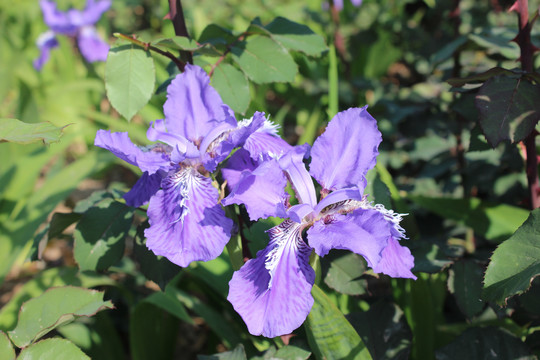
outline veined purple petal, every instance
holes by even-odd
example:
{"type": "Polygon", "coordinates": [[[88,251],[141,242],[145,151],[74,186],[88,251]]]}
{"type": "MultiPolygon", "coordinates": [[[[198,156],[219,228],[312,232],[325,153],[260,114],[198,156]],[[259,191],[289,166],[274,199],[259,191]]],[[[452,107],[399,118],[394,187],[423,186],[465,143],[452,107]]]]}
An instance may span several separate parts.
{"type": "Polygon", "coordinates": [[[188,167],[171,174],[162,181],[160,190],[150,199],[148,214],[150,227],[144,231],[147,238],[146,246],[157,255],[164,256],[177,265],[184,267],[188,266],[192,261],[207,261],[215,258],[220,255],[230,238],[233,223],[231,219],[226,217],[223,209],[218,203],[218,190],[212,186],[212,179],[203,176],[193,168],[188,167]]]}
{"type": "Polygon", "coordinates": [[[240,180],[232,191],[229,196],[222,200],[222,204],[226,205],[235,204],[244,204],[252,221],[256,221],[260,218],[266,218],[271,216],[280,217],[286,217],[286,212],[285,205],[289,195],[285,191],[287,180],[276,160],[272,159],[264,162],[253,171],[246,170],[242,172],[240,180]]]}
{"type": "Polygon", "coordinates": [[[382,139],[381,134],[378,129],[376,120],[366,111],[367,106],[363,108],[354,108],[338,113],[328,125],[324,133],[317,138],[311,150],[310,174],[327,190],[334,190],[358,186],[363,180],[368,170],[375,166],[378,147],[382,139]]]}
{"type": "Polygon", "coordinates": [[[106,61],[109,49],[109,45],[104,41],[100,38],[95,28],[90,26],[83,26],[80,31],[77,38],[79,48],[82,54],[87,61],[91,63],[98,61],[106,61]]]}
{"type": "Polygon", "coordinates": [[[229,158],[225,166],[221,170],[222,176],[227,182],[227,186],[229,190],[233,190],[236,186],[242,176],[242,171],[253,171],[259,164],[258,162],[251,158],[249,152],[243,149],[239,149],[229,158]]]}
{"type": "Polygon", "coordinates": [[[138,207],[147,203],[154,194],[159,190],[161,186],[162,176],[159,172],[149,175],[148,172],[144,172],[129,192],[128,192],[122,197],[126,200],[126,204],[133,207],[138,207]]]}
{"type": "Polygon", "coordinates": [[[262,126],[248,137],[243,146],[250,154],[252,158],[257,159],[270,155],[274,157],[278,157],[292,150],[294,148],[277,135],[277,126],[268,120],[265,120],[262,126]]]}
{"type": "Polygon", "coordinates": [[[54,33],[54,32],[50,31],[41,34],[38,38],[36,42],[37,47],[40,51],[40,56],[36,59],[35,59],[33,64],[35,69],[39,71],[48,60],[50,56],[50,50],[58,46],[59,45],[54,33]]]}
{"type": "Polygon", "coordinates": [[[308,204],[298,204],[290,207],[287,211],[287,216],[293,221],[298,223],[302,223],[304,218],[311,213],[313,213],[314,209],[308,204]]]}
{"type": "Polygon", "coordinates": [[[307,231],[308,242],[318,255],[323,256],[327,254],[331,249],[342,249],[349,250],[363,256],[372,268],[380,262],[383,249],[387,246],[388,239],[391,233],[389,226],[383,215],[377,211],[372,209],[357,209],[345,215],[336,212],[326,216],[315,222],[313,226],[307,231]]]}
{"type": "Polygon", "coordinates": [[[414,266],[414,258],[408,248],[400,245],[396,238],[390,237],[387,244],[382,253],[381,261],[373,267],[373,270],[378,273],[383,273],[393,277],[417,279],[415,275],[410,271],[414,266]]]}
{"type": "Polygon", "coordinates": [[[104,12],[105,12],[110,8],[111,4],[111,0],[97,0],[99,1],[91,0],[87,0],[86,6],[82,13],[82,18],[83,20],[82,25],[93,25],[98,22],[104,12]]]}
{"type": "Polygon", "coordinates": [[[363,200],[363,189],[353,188],[348,188],[346,189],[342,189],[332,192],[329,194],[317,204],[314,210],[317,215],[320,212],[326,207],[336,203],[348,200],[363,200]]]}
{"type": "Polygon", "coordinates": [[[223,107],[223,103],[217,91],[209,84],[210,78],[203,69],[198,66],[187,64],[184,73],[180,74],[172,81],[167,90],[167,100],[164,105],[165,120],[168,131],[175,134],[181,135],[195,144],[200,144],[203,138],[216,126],[221,122],[228,120],[230,114],[223,107]]]}
{"type": "Polygon", "coordinates": [[[303,145],[297,146],[283,156],[279,158],[279,163],[282,169],[287,173],[288,177],[300,203],[308,204],[313,208],[317,205],[317,200],[313,181],[306,168],[302,160],[309,152],[309,147],[308,143],[303,145]]]}
{"type": "Polygon", "coordinates": [[[52,30],[57,33],[59,33],[70,36],[74,36],[77,30],[77,26],[73,24],[69,17],[67,13],[59,11],[56,6],[56,2],[49,0],[40,0],[40,6],[42,11],[45,24],[52,30]]]}
{"type": "Polygon", "coordinates": [[[144,172],[148,172],[150,176],[159,170],[169,171],[170,167],[170,161],[169,156],[162,147],[156,147],[147,151],[144,151],[140,148],[132,143],[127,132],[123,132],[111,133],[110,131],[98,130],[95,140],[94,145],[111,151],[117,157],[131,164],[139,167],[144,172]]]}
{"type": "Polygon", "coordinates": [[[288,220],[269,230],[270,242],[267,248],[257,253],[257,257],[248,261],[240,270],[235,272],[229,284],[229,292],[228,299],[244,320],[250,333],[254,335],[262,335],[270,338],[290,333],[301,325],[306,318],[313,304],[311,289],[314,283],[315,273],[309,265],[309,257],[312,250],[301,240],[301,225],[288,220]]]}

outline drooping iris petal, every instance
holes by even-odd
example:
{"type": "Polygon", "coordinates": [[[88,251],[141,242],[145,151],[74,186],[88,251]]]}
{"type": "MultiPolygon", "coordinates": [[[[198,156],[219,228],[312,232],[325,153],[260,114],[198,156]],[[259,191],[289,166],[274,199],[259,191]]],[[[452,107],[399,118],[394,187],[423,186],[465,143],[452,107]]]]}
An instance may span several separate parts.
{"type": "Polygon", "coordinates": [[[249,332],[254,335],[262,335],[270,338],[290,333],[301,325],[306,318],[313,304],[313,299],[310,292],[314,282],[315,274],[313,270],[309,265],[309,258],[311,250],[301,239],[301,225],[286,219],[282,224],[269,230],[270,242],[266,249],[259,251],[256,258],[248,261],[240,270],[235,272],[229,284],[229,292],[228,299],[232,304],[234,308],[242,317],[247,325],[249,332]]]}
{"type": "Polygon", "coordinates": [[[243,149],[239,149],[229,158],[225,166],[221,170],[222,176],[227,182],[227,186],[229,190],[234,189],[242,176],[242,171],[252,171],[259,165],[258,162],[252,159],[248,151],[243,149]]]}
{"type": "Polygon", "coordinates": [[[237,184],[229,196],[222,200],[222,204],[226,205],[235,204],[244,204],[252,221],[256,221],[260,218],[266,218],[271,216],[280,217],[286,217],[286,210],[285,205],[289,195],[285,191],[287,180],[280,168],[278,162],[274,159],[264,162],[253,171],[246,170],[242,172],[241,177],[237,184]]]}
{"type": "Polygon", "coordinates": [[[309,144],[304,144],[293,148],[293,149],[279,158],[279,163],[281,167],[286,173],[295,192],[300,203],[309,204],[312,208],[316,206],[317,202],[315,190],[312,178],[307,171],[303,162],[304,157],[309,153],[309,144]]]}
{"type": "Polygon", "coordinates": [[[49,0],[40,0],[40,6],[42,11],[45,24],[52,30],[57,33],[59,33],[70,36],[74,35],[77,29],[77,26],[73,24],[68,15],[64,12],[59,11],[56,6],[56,2],[49,0]]]}
{"type": "Polygon", "coordinates": [[[162,189],[157,192],[150,200],[148,211],[150,227],[145,230],[146,244],[156,255],[165,256],[172,262],[185,268],[193,261],[207,261],[215,258],[220,255],[230,238],[233,222],[225,216],[224,211],[218,203],[218,191],[212,185],[212,179],[203,176],[191,167],[186,167],[166,177],[161,184],[162,189]]]}
{"type": "Polygon", "coordinates": [[[110,151],[119,158],[131,164],[139,167],[144,172],[148,172],[150,175],[160,170],[168,171],[170,167],[169,158],[168,154],[163,151],[158,146],[154,152],[153,150],[145,151],[132,143],[127,132],[121,132],[111,133],[110,131],[98,130],[95,140],[94,145],[101,147],[110,151]]]}
{"type": "Polygon", "coordinates": [[[34,60],[33,64],[35,69],[39,71],[48,60],[50,56],[50,50],[58,46],[59,44],[55,36],[54,32],[48,31],[39,36],[36,42],[39,50],[40,50],[40,54],[38,58],[34,60]]]}
{"type": "Polygon", "coordinates": [[[363,256],[372,268],[380,262],[383,249],[387,246],[387,242],[390,235],[389,225],[382,215],[378,211],[371,209],[357,209],[345,215],[337,213],[326,215],[316,222],[307,232],[308,242],[318,255],[323,256],[327,254],[331,249],[340,249],[349,250],[363,256]]]}
{"type": "Polygon", "coordinates": [[[375,166],[378,147],[382,139],[381,134],[378,129],[376,120],[370,115],[365,108],[354,108],[338,113],[331,121],[322,135],[317,138],[311,150],[310,174],[327,190],[334,190],[358,186],[363,180],[368,170],[375,166]]]}
{"type": "Polygon", "coordinates": [[[178,75],[171,83],[167,89],[167,100],[164,105],[164,110],[166,126],[169,132],[182,136],[194,143],[199,144],[212,128],[228,118],[227,113],[223,107],[223,103],[217,91],[209,84],[210,78],[203,69],[198,66],[187,64],[184,73],[178,75]]]}
{"type": "Polygon", "coordinates": [[[80,29],[77,39],[79,48],[82,54],[86,60],[91,63],[98,61],[106,61],[109,49],[109,45],[104,41],[100,38],[95,28],[90,26],[86,26],[80,29]]]}
{"type": "Polygon", "coordinates": [[[149,175],[148,172],[144,172],[129,192],[128,192],[122,197],[126,200],[126,204],[133,207],[138,207],[148,202],[153,195],[159,190],[161,186],[162,176],[159,172],[149,175]]]}
{"type": "Polygon", "coordinates": [[[86,6],[82,13],[83,22],[82,25],[93,25],[98,22],[102,15],[110,8],[111,4],[111,0],[97,0],[99,1],[91,0],[87,0],[86,6]]]}
{"type": "Polygon", "coordinates": [[[373,270],[378,273],[383,273],[393,277],[417,279],[415,275],[410,271],[414,266],[414,258],[408,248],[400,245],[396,238],[390,237],[387,245],[383,251],[381,261],[373,267],[373,270]]]}

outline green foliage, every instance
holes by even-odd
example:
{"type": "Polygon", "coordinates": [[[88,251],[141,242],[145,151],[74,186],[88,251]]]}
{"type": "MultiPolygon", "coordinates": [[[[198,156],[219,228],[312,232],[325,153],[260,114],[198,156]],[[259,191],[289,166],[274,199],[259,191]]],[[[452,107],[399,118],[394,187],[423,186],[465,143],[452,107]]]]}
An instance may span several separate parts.
{"type": "Polygon", "coordinates": [[[363,276],[367,269],[365,261],[362,257],[356,254],[348,252],[339,252],[336,249],[321,259],[324,282],[330,287],[341,293],[352,295],[358,295],[365,294],[367,289],[367,281],[363,276]]]}
{"type": "Polygon", "coordinates": [[[235,111],[241,113],[245,113],[249,105],[250,95],[249,84],[244,73],[228,63],[220,63],[214,70],[214,72],[211,83],[216,89],[221,96],[223,101],[231,107],[235,111]]]}
{"type": "Polygon", "coordinates": [[[71,342],[67,340],[58,338],[49,338],[36,343],[22,350],[17,359],[22,360],[89,360],[90,358],[86,355],[76,346],[71,342]]]}
{"type": "Polygon", "coordinates": [[[42,141],[44,144],[48,144],[59,141],[64,127],[58,127],[46,122],[45,123],[29,124],[22,122],[16,119],[0,119],[0,142],[13,142],[23,144],[42,141]]]}
{"type": "Polygon", "coordinates": [[[477,263],[469,260],[461,260],[455,263],[454,263],[449,273],[448,282],[448,289],[455,297],[457,303],[464,315],[469,319],[478,314],[483,308],[485,304],[481,299],[482,288],[483,270],[477,263]]]}
{"type": "Polygon", "coordinates": [[[0,356],[2,359],[9,360],[14,360],[16,355],[15,356],[15,351],[11,342],[8,337],[4,332],[0,331],[0,356]]]}
{"type": "Polygon", "coordinates": [[[107,96],[114,108],[130,122],[133,116],[147,104],[154,90],[155,82],[155,72],[154,63],[148,51],[134,45],[120,45],[110,50],[106,64],[105,83],[107,91],[107,96]]]}
{"type": "Polygon", "coordinates": [[[512,236],[497,247],[491,259],[485,275],[483,297],[489,301],[494,301],[501,305],[506,304],[508,297],[525,292],[530,286],[532,279],[540,274],[540,250],[538,240],[540,237],[540,209],[536,209],[530,213],[529,217],[523,224],[512,236]]]}
{"type": "Polygon", "coordinates": [[[34,342],[55,328],[70,322],[78,317],[85,316],[91,316],[104,309],[110,309],[114,307],[110,301],[103,302],[103,292],[75,287],[59,287],[50,289],[40,296],[24,303],[21,308],[17,325],[13,330],[8,332],[10,338],[17,347],[25,347],[34,342]]]}

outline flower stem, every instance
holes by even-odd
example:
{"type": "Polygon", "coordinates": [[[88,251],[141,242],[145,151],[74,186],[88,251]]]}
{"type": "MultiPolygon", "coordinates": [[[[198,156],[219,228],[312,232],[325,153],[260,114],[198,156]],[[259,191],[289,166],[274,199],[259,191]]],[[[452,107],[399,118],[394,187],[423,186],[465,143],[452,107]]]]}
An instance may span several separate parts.
{"type": "MultiPolygon", "coordinates": [[[[170,19],[173,23],[174,30],[177,36],[183,36],[189,38],[189,34],[186,26],[181,0],[169,0],[169,15],[170,19]]],[[[191,52],[184,51],[180,51],[180,57],[184,62],[192,64],[193,62],[193,58],[191,52]]]]}

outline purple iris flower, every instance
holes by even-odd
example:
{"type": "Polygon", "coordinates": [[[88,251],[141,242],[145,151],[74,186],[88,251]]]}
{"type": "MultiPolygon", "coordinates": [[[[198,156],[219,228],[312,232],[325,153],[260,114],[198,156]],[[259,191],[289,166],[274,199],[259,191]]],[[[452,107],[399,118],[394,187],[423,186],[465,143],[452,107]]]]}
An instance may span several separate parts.
{"type": "Polygon", "coordinates": [[[40,6],[42,10],[44,21],[50,30],[40,35],[37,40],[37,45],[40,51],[40,56],[34,60],[34,67],[39,71],[48,60],[51,50],[59,45],[55,35],[61,34],[72,38],[76,38],[80,52],[88,62],[105,61],[109,50],[109,45],[100,38],[94,26],[104,12],[110,8],[111,4],[111,0],[88,0],[86,6],[83,10],[72,9],[62,12],[58,10],[54,1],[48,0],[40,0],[40,6]]]}
{"type": "Polygon", "coordinates": [[[274,129],[263,113],[257,113],[250,119],[237,122],[231,109],[223,103],[218,93],[209,84],[210,79],[202,68],[187,64],[184,72],[172,81],[167,90],[167,99],[164,105],[165,120],[157,120],[150,124],[147,134],[148,140],[160,142],[146,147],[140,147],[133,144],[126,133],[112,133],[102,130],[97,131],[94,145],[107,149],[122,160],[139,167],[144,174],[124,197],[128,205],[137,207],[149,202],[147,211],[150,227],[145,230],[146,244],[156,255],[164,256],[177,265],[185,267],[192,261],[206,261],[218,257],[230,238],[233,222],[227,217],[219,202],[219,193],[211,177],[218,164],[226,158],[234,148],[244,145],[255,158],[264,152],[267,145],[280,144],[274,129]]]}
{"type": "Polygon", "coordinates": [[[375,120],[365,108],[352,108],[337,114],[328,125],[326,131],[315,142],[311,150],[311,160],[309,172],[302,161],[309,156],[309,145],[295,147],[284,154],[250,166],[247,154],[234,155],[223,173],[224,177],[233,184],[231,193],[223,200],[223,204],[244,204],[251,218],[274,216],[285,218],[282,223],[268,231],[270,239],[269,245],[234,274],[230,284],[228,299],[244,320],[251,334],[272,337],[290,333],[304,322],[313,304],[311,289],[316,275],[308,263],[312,248],[319,256],[324,256],[332,249],[346,249],[362,255],[373,270],[393,276],[416,279],[411,270],[414,264],[414,259],[409,250],[399,244],[399,240],[406,237],[400,223],[401,215],[369,201],[363,193],[366,184],[365,177],[368,170],[374,167],[378,153],[378,146],[382,139],[375,120]],[[300,204],[288,206],[288,197],[284,190],[288,178],[300,204]],[[322,186],[321,195],[318,201],[312,177],[322,186]],[[242,172],[234,171],[247,164],[242,172]]]}

